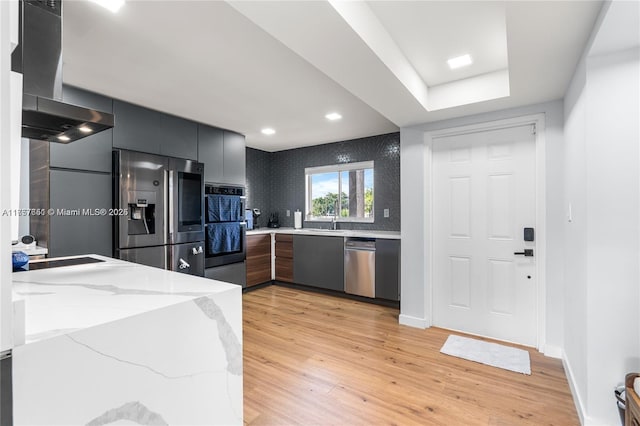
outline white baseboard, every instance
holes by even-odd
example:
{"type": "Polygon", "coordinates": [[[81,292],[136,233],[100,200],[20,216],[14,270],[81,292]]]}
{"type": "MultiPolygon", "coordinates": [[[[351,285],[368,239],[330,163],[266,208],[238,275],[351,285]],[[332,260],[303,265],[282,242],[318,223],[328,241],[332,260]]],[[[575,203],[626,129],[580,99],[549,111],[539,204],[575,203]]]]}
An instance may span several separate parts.
{"type": "Polygon", "coordinates": [[[595,426],[591,420],[586,414],[585,408],[582,400],[577,390],[577,386],[575,381],[574,374],[568,361],[566,355],[562,351],[562,361],[565,372],[567,379],[573,398],[579,418],[581,425],[585,426],[589,425],[593,425],[595,426]]]}
{"type": "Polygon", "coordinates": [[[428,326],[426,319],[422,318],[415,317],[403,314],[399,314],[399,324],[417,328],[425,329],[429,327],[428,326]]]}
{"type": "Polygon", "coordinates": [[[546,344],[548,345],[544,345],[544,347],[542,351],[545,356],[557,359],[563,359],[563,349],[557,346],[551,345],[546,344]]]}

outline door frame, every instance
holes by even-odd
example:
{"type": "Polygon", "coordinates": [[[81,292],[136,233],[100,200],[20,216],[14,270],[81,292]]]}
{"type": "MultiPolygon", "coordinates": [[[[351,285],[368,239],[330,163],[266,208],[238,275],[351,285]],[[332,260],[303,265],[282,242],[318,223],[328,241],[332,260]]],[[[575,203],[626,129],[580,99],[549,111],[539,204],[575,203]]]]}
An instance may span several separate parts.
{"type": "Polygon", "coordinates": [[[434,306],[433,289],[433,273],[434,257],[433,242],[434,231],[433,216],[433,140],[442,137],[459,135],[526,125],[535,126],[535,185],[536,255],[536,318],[537,328],[536,349],[543,352],[545,347],[546,337],[546,200],[545,114],[541,113],[511,118],[424,132],[424,148],[425,180],[424,191],[425,233],[424,237],[425,269],[425,305],[427,327],[431,327],[433,323],[433,310],[434,306]]]}

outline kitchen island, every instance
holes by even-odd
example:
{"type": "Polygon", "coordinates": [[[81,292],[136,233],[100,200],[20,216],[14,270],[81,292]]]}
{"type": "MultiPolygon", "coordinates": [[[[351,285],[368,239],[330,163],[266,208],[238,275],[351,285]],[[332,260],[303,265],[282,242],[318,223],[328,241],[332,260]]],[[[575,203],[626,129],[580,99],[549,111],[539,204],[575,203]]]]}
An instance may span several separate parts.
{"type": "MultiPolygon", "coordinates": [[[[15,425],[95,425],[120,424],[189,425],[242,424],[242,319],[241,290],[239,286],[126,262],[96,255],[60,259],[74,263],[86,259],[88,263],[13,273],[13,293],[18,306],[24,303],[24,321],[16,317],[17,330],[24,330],[24,335],[15,338],[25,342],[13,348],[13,393],[15,425]]],[[[38,262],[29,265],[36,268],[38,262]]]]}

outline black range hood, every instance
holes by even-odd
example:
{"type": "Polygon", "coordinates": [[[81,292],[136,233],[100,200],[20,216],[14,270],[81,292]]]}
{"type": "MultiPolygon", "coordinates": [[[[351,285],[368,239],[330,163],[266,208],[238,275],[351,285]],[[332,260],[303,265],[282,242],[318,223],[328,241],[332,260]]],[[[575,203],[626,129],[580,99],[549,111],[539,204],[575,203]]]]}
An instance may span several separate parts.
{"type": "Polygon", "coordinates": [[[21,0],[20,5],[20,34],[19,45],[14,51],[12,57],[12,70],[23,74],[23,92],[22,137],[61,143],[68,143],[113,127],[115,118],[112,114],[62,102],[62,0],[21,0]]]}
{"type": "Polygon", "coordinates": [[[68,143],[113,127],[115,118],[111,114],[69,104],[54,100],[24,93],[23,98],[22,121],[22,137],[31,139],[44,140],[51,142],[68,143]]]}

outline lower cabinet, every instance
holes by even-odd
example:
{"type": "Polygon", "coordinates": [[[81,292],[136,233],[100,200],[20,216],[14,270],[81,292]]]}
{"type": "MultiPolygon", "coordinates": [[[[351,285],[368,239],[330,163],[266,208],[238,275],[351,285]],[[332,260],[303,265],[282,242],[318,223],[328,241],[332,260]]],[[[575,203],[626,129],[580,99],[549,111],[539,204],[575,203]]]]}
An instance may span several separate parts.
{"type": "Polygon", "coordinates": [[[279,281],[291,283],[293,280],[294,269],[293,262],[294,255],[293,254],[293,235],[289,234],[281,234],[277,233],[275,236],[275,279],[279,281]]]}
{"type": "Polygon", "coordinates": [[[249,287],[271,281],[271,234],[260,234],[258,235],[247,235],[246,240],[246,286],[249,287]]]}
{"type": "Polygon", "coordinates": [[[400,301],[400,240],[382,239],[376,239],[375,288],[375,294],[377,299],[383,299],[395,301],[400,301]]]}
{"type": "Polygon", "coordinates": [[[67,170],[50,170],[50,185],[49,189],[50,207],[56,213],[50,216],[48,249],[50,257],[56,257],[92,253],[108,256],[112,256],[112,217],[106,214],[111,206],[112,181],[110,174],[67,170]],[[101,208],[105,214],[98,213],[101,208]],[[91,214],[84,211],[91,210],[91,214]]]}
{"type": "Polygon", "coordinates": [[[344,291],[344,239],[340,237],[327,236],[293,235],[293,250],[295,254],[293,261],[293,279],[295,283],[331,290],[344,291]]]}
{"type": "Polygon", "coordinates": [[[229,264],[205,269],[205,277],[211,279],[232,283],[246,287],[246,267],[245,262],[236,262],[238,263],[229,264]]]}

